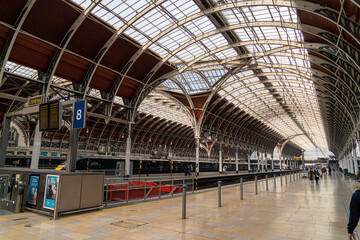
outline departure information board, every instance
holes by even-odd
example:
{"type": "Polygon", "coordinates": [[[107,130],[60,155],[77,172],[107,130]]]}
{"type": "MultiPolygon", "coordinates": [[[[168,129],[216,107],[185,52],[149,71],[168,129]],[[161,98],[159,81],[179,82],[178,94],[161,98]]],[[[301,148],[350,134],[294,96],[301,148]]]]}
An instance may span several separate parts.
{"type": "Polygon", "coordinates": [[[43,104],[40,104],[39,108],[40,124],[40,131],[55,131],[61,128],[62,116],[62,110],[61,103],[58,101],[54,102],[51,102],[43,104]]]}

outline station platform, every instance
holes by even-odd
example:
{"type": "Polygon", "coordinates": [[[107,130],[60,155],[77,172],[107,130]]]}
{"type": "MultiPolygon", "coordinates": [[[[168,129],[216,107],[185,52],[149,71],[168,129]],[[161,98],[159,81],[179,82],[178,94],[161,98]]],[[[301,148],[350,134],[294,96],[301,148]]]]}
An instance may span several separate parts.
{"type": "MultiPolygon", "coordinates": [[[[252,173],[258,173],[258,171],[249,172],[248,170],[242,170],[237,173],[234,171],[229,171],[226,173],[220,173],[216,171],[200,172],[198,178],[207,178],[211,177],[228,176],[232,176],[245,174],[252,173]]],[[[176,177],[183,177],[186,175],[183,173],[171,173],[173,174],[167,173],[162,173],[160,174],[149,174],[149,176],[145,175],[147,174],[143,174],[137,175],[138,174],[133,174],[132,177],[135,178],[140,176],[141,178],[148,177],[161,177],[165,178],[176,177]]],[[[273,173],[280,172],[279,169],[275,169],[274,171],[270,170],[266,171],[260,171],[262,172],[266,172],[270,174],[273,173]]],[[[190,176],[188,175],[187,177],[196,177],[195,172],[191,172],[191,174],[190,176]]]]}
{"type": "Polygon", "coordinates": [[[151,239],[155,240],[164,239],[237,239],[252,240],[259,239],[278,240],[301,239],[313,240],[330,239],[347,239],[346,227],[348,219],[342,196],[348,206],[353,189],[354,181],[338,173],[321,178],[318,184],[312,183],[307,179],[300,178],[295,181],[284,183],[281,187],[279,177],[275,188],[272,180],[269,181],[269,191],[266,191],[265,181],[259,182],[259,194],[255,195],[254,184],[250,182],[244,185],[244,199],[240,200],[240,184],[223,187],[222,192],[222,207],[218,207],[218,193],[217,189],[203,191],[197,194],[187,196],[187,218],[182,220],[182,197],[106,209],[74,215],[65,216],[58,220],[50,220],[50,217],[28,212],[17,214],[10,214],[6,212],[0,212],[0,239],[128,239],[151,239]]]}

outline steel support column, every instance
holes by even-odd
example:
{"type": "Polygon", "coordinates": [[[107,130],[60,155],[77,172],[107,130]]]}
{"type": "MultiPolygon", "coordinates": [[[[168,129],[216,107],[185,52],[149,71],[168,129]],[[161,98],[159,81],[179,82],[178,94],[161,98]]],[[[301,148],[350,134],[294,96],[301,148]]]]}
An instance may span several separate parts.
{"type": "Polygon", "coordinates": [[[31,162],[30,168],[33,169],[38,169],[39,160],[41,143],[42,136],[42,132],[39,131],[40,123],[38,119],[36,125],[35,130],[35,134],[33,144],[33,148],[31,162]]]}
{"type": "Polygon", "coordinates": [[[222,167],[223,164],[222,159],[222,143],[220,143],[219,152],[219,173],[222,173],[223,169],[223,165],[222,167]]]}
{"type": "Polygon", "coordinates": [[[67,158],[67,169],[65,169],[69,172],[75,172],[76,170],[76,164],[77,156],[78,144],[80,129],[71,129],[70,132],[69,146],[67,158]]]}
{"type": "Polygon", "coordinates": [[[4,117],[2,128],[2,130],[0,142],[0,167],[4,167],[6,158],[7,148],[9,137],[9,132],[10,128],[11,118],[4,117]]]}
{"type": "Polygon", "coordinates": [[[126,177],[130,177],[130,166],[131,148],[131,139],[132,127],[132,123],[129,122],[128,125],[127,137],[126,144],[126,148],[125,165],[125,175],[126,177]]]}
{"type": "Polygon", "coordinates": [[[199,154],[200,140],[199,138],[195,138],[196,154],[196,174],[199,175],[199,165],[200,167],[199,162],[199,154]]]}
{"type": "Polygon", "coordinates": [[[238,147],[236,147],[235,158],[236,169],[236,173],[240,172],[239,171],[238,160],[238,147]]]}

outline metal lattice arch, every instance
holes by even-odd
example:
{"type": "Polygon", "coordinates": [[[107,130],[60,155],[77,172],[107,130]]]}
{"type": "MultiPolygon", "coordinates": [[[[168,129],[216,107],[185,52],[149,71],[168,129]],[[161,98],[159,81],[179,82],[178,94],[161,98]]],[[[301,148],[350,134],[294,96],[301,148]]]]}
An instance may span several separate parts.
{"type": "MultiPolygon", "coordinates": [[[[84,152],[96,151],[100,145],[108,145],[115,154],[124,154],[128,134],[132,139],[132,152],[136,154],[148,154],[154,151],[171,151],[175,154],[194,157],[197,143],[212,144],[211,153],[201,150],[200,157],[215,156],[222,144],[230,156],[234,149],[271,153],[279,140],[296,135],[285,147],[284,154],[298,157],[304,149],[325,148],[341,158],[358,137],[359,127],[359,85],[360,39],[359,2],[355,0],[316,0],[306,1],[284,0],[256,0],[246,1],[216,0],[160,0],[156,1],[142,0],[133,2],[122,0],[27,0],[9,1],[1,1],[0,26],[0,118],[3,122],[5,114],[25,109],[29,97],[42,95],[46,101],[61,100],[86,99],[88,104],[87,128],[79,133],[79,149],[84,152]]],[[[68,146],[70,130],[67,126],[57,131],[44,134],[42,140],[47,146],[62,150],[68,146]]],[[[34,139],[35,116],[16,118],[29,143],[34,139]]],[[[64,121],[70,122],[70,112],[65,109],[64,121]]]]}

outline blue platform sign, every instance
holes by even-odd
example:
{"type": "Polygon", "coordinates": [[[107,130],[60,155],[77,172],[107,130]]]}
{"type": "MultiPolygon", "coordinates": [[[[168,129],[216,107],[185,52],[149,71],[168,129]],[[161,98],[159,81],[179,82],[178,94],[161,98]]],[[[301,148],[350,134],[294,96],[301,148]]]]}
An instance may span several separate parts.
{"type": "Polygon", "coordinates": [[[86,113],[86,100],[81,100],[83,101],[78,101],[74,103],[73,110],[73,129],[80,129],[85,127],[86,113]]]}
{"type": "Polygon", "coordinates": [[[59,176],[57,175],[47,175],[46,178],[46,182],[44,198],[44,203],[43,207],[45,208],[54,210],[55,208],[56,196],[58,188],[58,182],[59,176]]]}

